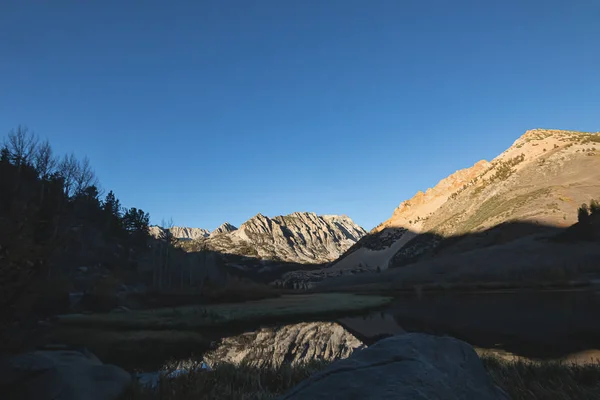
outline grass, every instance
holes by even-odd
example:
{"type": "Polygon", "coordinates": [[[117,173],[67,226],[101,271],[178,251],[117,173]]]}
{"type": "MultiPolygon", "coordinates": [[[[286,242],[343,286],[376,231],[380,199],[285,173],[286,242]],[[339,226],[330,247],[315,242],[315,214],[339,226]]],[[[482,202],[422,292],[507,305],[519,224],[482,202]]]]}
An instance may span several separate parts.
{"type": "Polygon", "coordinates": [[[280,297],[285,291],[274,287],[233,276],[229,278],[225,284],[217,287],[207,283],[200,292],[194,288],[191,289],[163,290],[159,292],[151,292],[140,294],[133,294],[128,296],[128,300],[133,304],[132,308],[149,309],[163,307],[176,307],[194,304],[209,304],[222,303],[245,302],[280,297]]]}
{"type": "Polygon", "coordinates": [[[550,188],[542,188],[531,192],[519,195],[511,198],[505,195],[497,195],[487,200],[478,208],[476,213],[471,216],[458,227],[456,229],[457,232],[469,232],[483,223],[492,218],[507,211],[513,211],[523,206],[532,200],[549,194],[551,190],[550,188]]]}
{"type": "Polygon", "coordinates": [[[40,339],[39,344],[48,344],[61,343],[76,347],[83,347],[88,349],[105,363],[118,365],[127,370],[133,371],[137,369],[148,370],[155,370],[161,367],[168,360],[174,357],[188,357],[192,354],[201,355],[209,348],[211,343],[210,338],[197,332],[164,330],[165,331],[115,331],[83,328],[70,327],[53,330],[40,339]]]}
{"type": "MultiPolygon", "coordinates": [[[[261,400],[272,399],[283,394],[306,378],[328,366],[328,362],[315,362],[294,367],[287,365],[274,369],[260,369],[246,366],[220,365],[213,371],[198,371],[172,379],[161,378],[158,391],[154,391],[134,385],[124,399],[137,400],[146,399],[179,400],[196,399],[232,400],[236,399],[249,400],[261,400]]],[[[484,366],[493,381],[514,400],[544,400],[548,399],[565,400],[569,399],[588,400],[600,398],[600,364],[577,365],[554,362],[543,362],[516,359],[508,361],[495,356],[487,355],[481,357],[484,366]]]]}
{"type": "Polygon", "coordinates": [[[493,356],[483,356],[482,360],[486,369],[495,383],[506,391],[513,400],[540,400],[544,399],[565,400],[569,399],[588,400],[600,398],[600,363],[580,365],[555,362],[542,362],[526,360],[518,360],[507,361],[493,356]]]}
{"type": "Polygon", "coordinates": [[[595,143],[600,143],[600,135],[588,135],[582,140],[582,144],[595,143]]]}
{"type": "Polygon", "coordinates": [[[137,329],[152,330],[212,328],[251,323],[280,322],[333,314],[339,315],[367,310],[383,306],[391,302],[392,298],[379,296],[366,296],[347,293],[320,293],[314,294],[288,295],[276,298],[239,303],[216,304],[201,306],[188,306],[137,311],[122,313],[95,314],[89,315],[75,314],[59,316],[58,321],[63,325],[86,327],[97,327],[105,329],[137,329]]]}
{"type": "Polygon", "coordinates": [[[287,365],[277,368],[256,368],[243,365],[237,366],[226,364],[220,365],[212,371],[196,371],[173,379],[161,378],[158,390],[154,391],[135,384],[123,399],[139,400],[143,399],[178,400],[201,400],[205,399],[222,400],[259,400],[272,399],[284,393],[316,372],[320,371],[329,364],[325,362],[313,362],[303,365],[294,367],[287,365]]]}
{"type": "Polygon", "coordinates": [[[351,292],[355,292],[367,294],[382,294],[399,297],[406,295],[412,296],[421,293],[472,293],[505,292],[522,292],[531,291],[535,292],[544,291],[564,291],[589,290],[590,283],[588,281],[572,280],[573,281],[564,280],[560,281],[527,281],[523,282],[513,281],[484,281],[462,282],[435,282],[429,283],[407,282],[402,282],[397,284],[373,283],[361,285],[349,285],[342,288],[336,288],[336,290],[347,290],[351,292]]]}

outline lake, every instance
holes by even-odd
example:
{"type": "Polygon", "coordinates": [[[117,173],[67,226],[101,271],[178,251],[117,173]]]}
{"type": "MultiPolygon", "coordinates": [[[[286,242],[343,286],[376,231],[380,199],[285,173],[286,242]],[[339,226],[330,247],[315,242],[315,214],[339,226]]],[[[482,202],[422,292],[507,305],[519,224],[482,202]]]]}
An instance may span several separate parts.
{"type": "MultiPolygon", "coordinates": [[[[469,294],[429,294],[400,297],[379,310],[351,316],[339,312],[336,318],[314,318],[310,319],[339,323],[368,346],[381,338],[406,332],[421,332],[438,335],[449,335],[468,342],[480,351],[489,351],[502,356],[520,356],[537,359],[564,359],[576,361],[587,361],[600,355],[600,296],[595,291],[556,291],[550,292],[489,293],[469,294]]],[[[204,352],[221,338],[255,330],[260,326],[280,326],[308,321],[306,319],[292,320],[286,318],[267,325],[249,321],[239,325],[233,330],[224,330],[213,328],[200,329],[140,330],[132,329],[72,328],[68,327],[52,338],[51,342],[87,347],[105,362],[117,364],[129,370],[136,369],[150,371],[155,370],[170,359],[184,359],[193,355],[199,359],[204,352]]],[[[272,299],[268,302],[281,303],[285,300],[272,299]]]]}
{"type": "Polygon", "coordinates": [[[361,317],[343,318],[338,321],[367,344],[383,336],[403,332],[422,332],[439,335],[450,335],[465,341],[478,348],[492,349],[530,358],[543,359],[576,358],[583,353],[593,355],[595,350],[600,348],[600,295],[593,291],[553,291],[555,292],[458,294],[427,295],[401,298],[379,312],[370,313],[361,317]]]}

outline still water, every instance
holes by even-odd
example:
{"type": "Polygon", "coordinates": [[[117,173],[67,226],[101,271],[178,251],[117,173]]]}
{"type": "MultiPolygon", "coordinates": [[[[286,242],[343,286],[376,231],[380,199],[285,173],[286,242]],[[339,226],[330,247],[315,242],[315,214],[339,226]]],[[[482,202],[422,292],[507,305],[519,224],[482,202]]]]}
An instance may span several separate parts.
{"type": "Polygon", "coordinates": [[[492,349],[525,357],[540,359],[576,359],[581,357],[596,358],[596,349],[600,349],[600,295],[593,291],[567,292],[556,292],[530,293],[500,293],[452,295],[425,295],[421,297],[409,297],[398,299],[386,309],[360,317],[342,318],[338,321],[367,344],[381,337],[404,332],[422,332],[439,335],[450,335],[465,341],[478,348],[492,349]]]}
{"type": "MultiPolygon", "coordinates": [[[[466,294],[409,296],[399,298],[381,310],[358,316],[340,316],[323,322],[337,322],[368,346],[381,338],[408,332],[421,332],[438,335],[449,335],[465,341],[481,351],[508,357],[519,356],[536,359],[561,359],[569,361],[588,362],[600,358],[600,295],[592,291],[466,294]]],[[[169,331],[165,332],[131,331],[86,331],[65,329],[58,338],[53,338],[52,342],[86,347],[106,362],[115,364],[129,370],[155,371],[171,359],[202,358],[203,353],[223,338],[255,331],[262,324],[251,324],[237,327],[233,331],[187,332],[169,331]]],[[[274,339],[283,343],[268,343],[274,348],[285,347],[287,342],[296,339],[274,335],[274,339]]],[[[271,324],[262,328],[278,329],[284,325],[271,324]]],[[[324,329],[314,334],[330,335],[331,331],[324,329]]],[[[287,321],[286,325],[308,321],[287,321]]],[[[255,345],[252,341],[247,341],[249,348],[255,345]]],[[[311,321],[324,321],[316,318],[311,321]]]]}

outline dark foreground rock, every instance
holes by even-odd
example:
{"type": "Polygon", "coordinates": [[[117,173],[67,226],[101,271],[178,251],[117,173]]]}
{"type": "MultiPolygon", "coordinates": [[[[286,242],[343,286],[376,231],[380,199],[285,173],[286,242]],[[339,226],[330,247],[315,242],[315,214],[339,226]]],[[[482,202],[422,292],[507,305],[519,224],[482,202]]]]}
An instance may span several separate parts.
{"type": "Polygon", "coordinates": [[[487,374],[479,358],[471,346],[466,343],[450,337],[438,337],[429,335],[412,333],[388,338],[380,341],[368,348],[354,353],[350,358],[338,361],[301,383],[281,398],[281,400],[355,399],[442,400],[465,399],[492,400],[509,399],[508,395],[495,386],[487,374]]]}
{"type": "Polygon", "coordinates": [[[43,350],[18,355],[0,360],[0,391],[2,399],[37,400],[78,400],[82,399],[91,400],[106,400],[119,398],[131,383],[131,375],[115,365],[105,365],[91,353],[72,350],[43,350]]]}
{"type": "Polygon", "coordinates": [[[331,361],[346,358],[358,349],[364,348],[364,344],[340,325],[332,322],[309,322],[262,329],[236,336],[223,339],[216,349],[204,355],[204,362],[211,367],[223,363],[238,365],[242,363],[253,367],[272,367],[277,368],[286,363],[296,365],[314,361],[331,361]]]}

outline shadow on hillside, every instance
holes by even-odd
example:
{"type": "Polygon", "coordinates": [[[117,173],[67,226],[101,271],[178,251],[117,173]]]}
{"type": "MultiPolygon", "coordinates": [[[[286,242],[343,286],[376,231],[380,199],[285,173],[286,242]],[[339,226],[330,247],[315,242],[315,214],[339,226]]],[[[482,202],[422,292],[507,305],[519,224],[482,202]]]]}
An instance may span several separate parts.
{"type": "Polygon", "coordinates": [[[528,222],[506,222],[481,231],[446,237],[433,233],[418,234],[403,247],[392,259],[389,266],[391,268],[401,267],[425,259],[475,250],[508,243],[532,235],[543,234],[547,237],[554,237],[565,231],[566,228],[528,222]]]}
{"type": "Polygon", "coordinates": [[[512,222],[504,223],[482,231],[449,237],[433,233],[418,234],[402,228],[387,228],[362,239],[339,259],[345,261],[333,265],[333,269],[351,269],[353,264],[360,262],[370,266],[370,273],[333,278],[319,284],[316,290],[382,291],[393,290],[463,289],[474,284],[481,284],[480,290],[535,286],[539,284],[551,286],[571,285],[573,280],[586,276],[591,279],[600,273],[600,267],[596,261],[600,255],[600,221],[597,216],[585,224],[578,223],[566,228],[528,222],[512,222]],[[400,249],[394,248],[404,237],[409,239],[400,249]]]}

